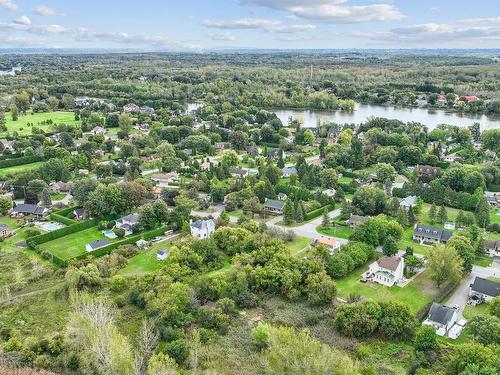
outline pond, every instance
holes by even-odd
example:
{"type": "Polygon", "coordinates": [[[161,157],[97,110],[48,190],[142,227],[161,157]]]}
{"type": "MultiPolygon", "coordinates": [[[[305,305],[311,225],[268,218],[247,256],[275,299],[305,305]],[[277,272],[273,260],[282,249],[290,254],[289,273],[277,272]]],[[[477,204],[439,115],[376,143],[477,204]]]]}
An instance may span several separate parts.
{"type": "Polygon", "coordinates": [[[467,127],[478,121],[481,126],[481,130],[497,128],[500,128],[500,116],[495,117],[478,114],[467,114],[456,112],[448,112],[444,110],[435,110],[420,108],[406,108],[386,106],[361,104],[357,103],[354,112],[334,111],[304,110],[278,109],[273,111],[284,124],[288,124],[290,117],[301,122],[303,127],[317,127],[319,123],[333,122],[341,124],[348,123],[358,124],[366,121],[369,116],[396,119],[405,122],[419,122],[426,126],[431,130],[440,124],[446,124],[467,127]]]}

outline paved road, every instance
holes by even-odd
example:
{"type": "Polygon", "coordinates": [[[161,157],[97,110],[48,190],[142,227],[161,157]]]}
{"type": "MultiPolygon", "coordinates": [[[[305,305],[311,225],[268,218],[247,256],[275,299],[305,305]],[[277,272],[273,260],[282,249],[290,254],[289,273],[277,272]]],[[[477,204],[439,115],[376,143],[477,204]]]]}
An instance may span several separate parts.
{"type": "MultiPolygon", "coordinates": [[[[317,239],[322,236],[321,234],[316,231],[316,227],[321,224],[322,220],[322,216],[314,219],[302,225],[294,227],[287,227],[276,225],[278,222],[283,221],[283,216],[277,216],[266,222],[268,227],[274,227],[283,230],[291,230],[297,235],[313,239],[317,239]]],[[[329,217],[332,218],[339,216],[341,212],[341,208],[329,212],[329,217]]],[[[326,236],[329,237],[334,238],[341,243],[347,243],[348,240],[341,238],[330,236],[326,236]]]]}
{"type": "Polygon", "coordinates": [[[500,258],[496,257],[490,267],[473,266],[472,272],[467,276],[457,288],[449,299],[445,305],[452,306],[456,304],[460,305],[459,314],[459,319],[463,318],[463,311],[468,299],[469,289],[470,284],[474,281],[475,277],[487,278],[490,277],[500,277],[500,258]]]}

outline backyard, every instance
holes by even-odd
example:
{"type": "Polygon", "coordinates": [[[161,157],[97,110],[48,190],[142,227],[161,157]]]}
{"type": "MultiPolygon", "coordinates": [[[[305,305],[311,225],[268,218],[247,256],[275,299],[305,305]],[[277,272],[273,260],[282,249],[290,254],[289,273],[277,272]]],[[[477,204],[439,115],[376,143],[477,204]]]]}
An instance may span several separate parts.
{"type": "Polygon", "coordinates": [[[73,112],[59,112],[36,113],[29,112],[27,115],[20,115],[17,121],[12,120],[11,116],[6,116],[6,126],[9,132],[17,131],[20,135],[27,135],[31,134],[31,127],[28,127],[27,123],[33,124],[33,126],[41,128],[47,131],[52,125],[45,124],[43,125],[38,124],[51,119],[54,124],[66,124],[71,125],[78,124],[81,122],[76,120],[73,112]]]}
{"type": "Polygon", "coordinates": [[[416,277],[414,280],[404,287],[400,287],[396,286],[390,287],[385,286],[371,282],[367,283],[361,283],[360,279],[362,275],[367,269],[366,265],[359,268],[349,275],[336,281],[339,297],[344,299],[348,299],[350,295],[358,295],[381,302],[399,301],[407,305],[414,314],[416,313],[427,304],[433,300],[433,297],[437,295],[439,290],[434,286],[427,276],[425,271],[416,277]]]}
{"type": "MultiPolygon", "coordinates": [[[[92,241],[104,238],[104,235],[95,227],[78,232],[41,244],[40,246],[43,251],[47,251],[56,256],[64,260],[67,260],[82,255],[86,253],[85,246],[92,241]]],[[[111,243],[114,240],[110,240],[111,243]]]]}

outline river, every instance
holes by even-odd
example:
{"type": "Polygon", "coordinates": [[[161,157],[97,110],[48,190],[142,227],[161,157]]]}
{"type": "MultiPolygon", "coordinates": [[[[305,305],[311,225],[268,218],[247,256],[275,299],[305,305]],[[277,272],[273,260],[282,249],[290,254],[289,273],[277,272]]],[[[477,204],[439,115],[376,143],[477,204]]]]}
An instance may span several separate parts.
{"type": "Polygon", "coordinates": [[[408,108],[374,105],[367,105],[357,103],[354,112],[335,111],[301,110],[278,109],[273,111],[284,124],[288,124],[290,117],[301,122],[304,127],[317,127],[318,123],[334,122],[339,124],[350,123],[358,124],[366,121],[370,116],[397,119],[404,122],[419,122],[427,126],[431,130],[440,124],[446,124],[467,127],[478,121],[481,126],[481,130],[497,128],[500,128],[500,116],[495,117],[478,114],[467,114],[456,112],[448,112],[444,110],[434,110],[419,108],[408,108]]]}

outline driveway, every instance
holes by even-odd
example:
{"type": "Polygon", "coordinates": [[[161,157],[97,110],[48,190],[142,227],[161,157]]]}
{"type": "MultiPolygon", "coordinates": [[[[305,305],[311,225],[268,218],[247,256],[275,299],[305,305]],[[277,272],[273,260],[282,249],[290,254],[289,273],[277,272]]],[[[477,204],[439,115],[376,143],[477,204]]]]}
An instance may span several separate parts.
{"type": "Polygon", "coordinates": [[[453,294],[446,303],[448,306],[452,306],[456,304],[460,304],[459,315],[460,320],[463,316],[463,311],[466,305],[468,299],[469,289],[470,283],[471,285],[476,277],[486,278],[491,277],[500,277],[500,258],[496,257],[493,262],[491,266],[487,267],[473,266],[472,272],[463,279],[461,283],[456,289],[453,294]]]}

